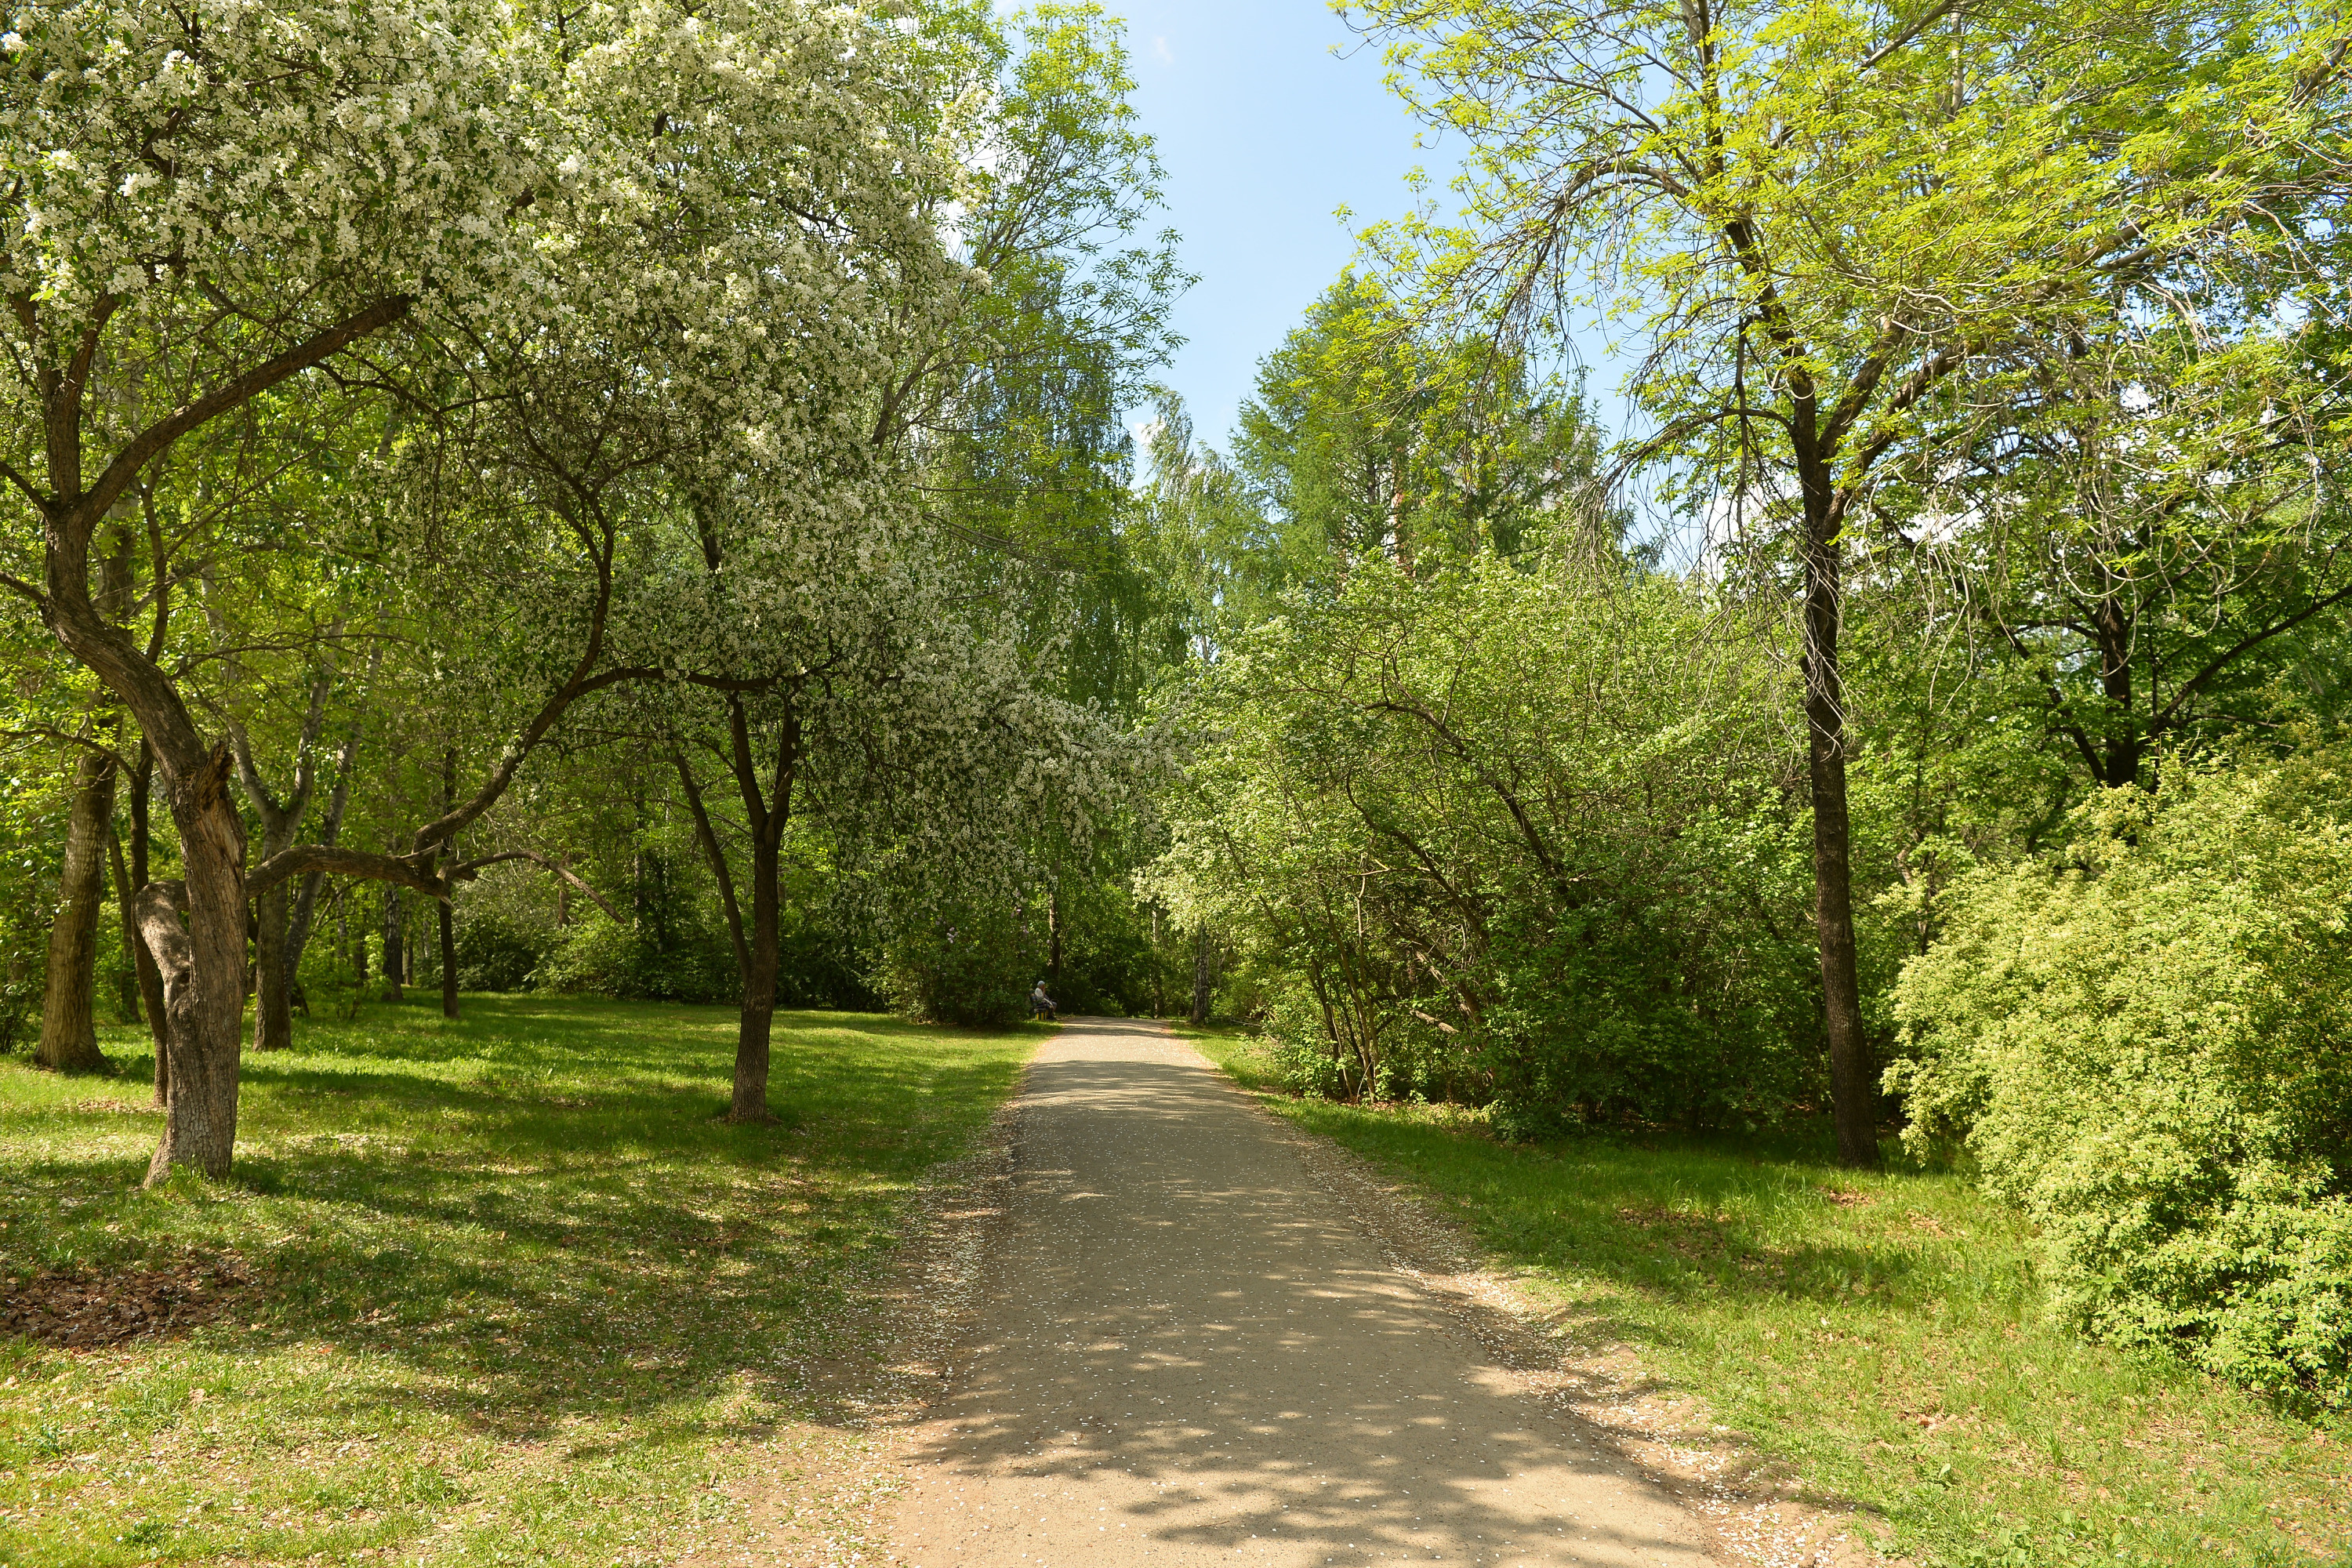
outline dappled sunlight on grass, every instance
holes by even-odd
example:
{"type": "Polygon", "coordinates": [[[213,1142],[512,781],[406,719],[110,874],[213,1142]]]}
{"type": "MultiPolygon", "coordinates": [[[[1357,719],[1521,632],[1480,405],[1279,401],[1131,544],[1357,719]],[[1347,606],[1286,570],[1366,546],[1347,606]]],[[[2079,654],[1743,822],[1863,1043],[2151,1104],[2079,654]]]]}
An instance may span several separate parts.
{"type": "Polygon", "coordinates": [[[129,1032],[109,1034],[124,1078],[66,1079],[0,1063],[0,1149],[13,1177],[0,1202],[0,1252],[9,1279],[193,1256],[238,1258],[257,1279],[233,1317],[179,1338],[71,1352],[0,1339],[0,1563],[334,1557],[435,1533],[459,1562],[509,1553],[554,1562],[662,1561],[732,1505],[719,1488],[780,1424],[829,1420],[812,1371],[843,1351],[835,1329],[893,1242],[899,1206],[929,1166],[960,1152],[1008,1090],[1036,1035],[963,1036],[860,1015],[784,1015],[778,1017],[771,1126],[723,1123],[735,1029],[731,1010],[535,998],[467,997],[461,1023],[441,1020],[435,1004],[369,1006],[355,1023],[308,1022],[293,1052],[247,1058],[236,1173],[228,1183],[138,1189],[159,1127],[129,1032]]]}
{"type": "MultiPolygon", "coordinates": [[[[1294,1121],[1382,1163],[1453,1214],[1557,1313],[1560,1332],[1581,1351],[1628,1349],[1664,1387],[1694,1394],[1822,1494],[1855,1500],[1894,1524],[1894,1548],[1920,1561],[1958,1564],[2223,1563],[2352,1563],[2352,1431],[2315,1427],[2168,1361],[2137,1358],[2083,1342],[2046,1319],[2022,1221],[1952,1174],[1844,1172],[1808,1142],[1598,1138],[1508,1146],[1456,1110],[1422,1106],[1354,1107],[1274,1095],[1267,1102],[1294,1121]]],[[[1245,1040],[1207,1032],[1196,1042],[1247,1085],[1266,1087],[1245,1040]]]]}

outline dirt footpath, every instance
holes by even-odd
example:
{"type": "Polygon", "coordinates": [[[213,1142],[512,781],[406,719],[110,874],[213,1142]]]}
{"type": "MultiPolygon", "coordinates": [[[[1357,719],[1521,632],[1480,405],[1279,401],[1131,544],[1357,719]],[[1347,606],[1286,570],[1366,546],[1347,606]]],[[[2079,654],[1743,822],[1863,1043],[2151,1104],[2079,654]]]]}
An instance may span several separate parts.
{"type": "Polygon", "coordinates": [[[1093,1020],[1070,1023],[1034,1061],[1018,1110],[1011,1206],[982,1274],[971,1333],[953,1358],[947,1390],[908,1439],[911,1483],[881,1520],[894,1555],[924,1568],[1226,1563],[1305,1568],[1406,1562],[1511,1565],[1705,1563],[1702,1530],[1684,1508],[1588,1433],[1534,1405],[1350,1222],[1271,1122],[1190,1048],[1150,1026],[1093,1020]]]}

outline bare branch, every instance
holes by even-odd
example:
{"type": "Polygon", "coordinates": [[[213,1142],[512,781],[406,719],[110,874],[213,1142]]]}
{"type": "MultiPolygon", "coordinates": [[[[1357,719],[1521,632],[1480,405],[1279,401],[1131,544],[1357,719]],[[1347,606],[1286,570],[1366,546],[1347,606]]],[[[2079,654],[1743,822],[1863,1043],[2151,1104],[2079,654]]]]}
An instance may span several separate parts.
{"type": "Polygon", "coordinates": [[[583,879],[564,866],[533,850],[514,849],[464,862],[450,868],[448,875],[451,881],[473,879],[480,870],[495,864],[520,859],[541,866],[590,898],[617,923],[623,919],[613,904],[583,879]]]}

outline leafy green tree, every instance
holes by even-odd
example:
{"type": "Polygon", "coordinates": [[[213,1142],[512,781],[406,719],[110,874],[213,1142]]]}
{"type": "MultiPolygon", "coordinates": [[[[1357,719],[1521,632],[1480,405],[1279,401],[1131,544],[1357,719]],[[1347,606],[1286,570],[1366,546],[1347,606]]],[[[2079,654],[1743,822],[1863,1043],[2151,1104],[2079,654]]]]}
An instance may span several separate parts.
{"type": "MultiPolygon", "coordinates": [[[[234,1142],[246,900],[312,870],[392,879],[440,898],[471,869],[454,851],[569,706],[595,689],[649,673],[605,662],[623,542],[661,500],[651,476],[693,453],[704,474],[756,468],[772,485],[771,503],[851,524],[871,442],[871,397],[900,325],[919,335],[953,268],[921,214],[926,185],[947,175],[917,131],[932,87],[899,30],[810,5],[588,13],[552,29],[513,9],[458,3],[180,13],[126,2],[39,13],[16,35],[0,86],[11,218],[0,286],[10,296],[5,476],[24,503],[11,553],[37,563],[4,579],[133,712],[177,824],[184,886],[142,891],[142,924],[171,997],[172,1099],[155,1176],[179,1163],[225,1172],[234,1142]],[[90,597],[91,545],[100,523],[181,444],[331,362],[346,383],[383,387],[433,416],[398,452],[428,553],[541,566],[545,593],[476,624],[534,626],[512,668],[545,679],[472,791],[451,788],[399,855],[300,844],[248,868],[245,827],[229,795],[230,752],[200,729],[175,674],[109,624],[90,597]],[[453,470],[434,457],[489,458],[453,470]]],[[[698,628],[670,619],[672,659],[696,653],[698,628]]]]}
{"type": "Polygon", "coordinates": [[[1529,342],[1544,342],[1600,302],[1646,348],[1628,389],[1656,426],[1628,461],[1656,466],[1722,547],[1760,551],[1769,583],[1786,582],[1801,621],[1822,996],[1843,1158],[1875,1163],[1875,1081],[1865,1044],[1855,953],[1841,632],[1847,552],[1888,455],[1917,447],[1938,392],[2008,366],[2075,321],[2125,316],[2191,275],[2288,269],[2304,265],[2303,225],[2324,224],[2342,188],[2347,21],[2336,9],[2249,0],[2213,5],[1935,4],[1666,5],[1655,0],[1370,0],[1360,9],[1390,46],[1400,88],[1421,113],[1468,142],[1464,218],[1391,225],[1373,243],[1416,279],[1430,309],[1458,308],[1529,342]]]}
{"type": "Polygon", "coordinates": [[[1234,635],[1192,699],[1201,741],[1170,812],[1173,843],[1150,884],[1191,924],[1223,931],[1304,981],[1275,1011],[1307,1084],[1351,1095],[1420,1093],[1486,1105],[1518,1131],[1629,1117],[1705,1124],[1780,1118],[1815,1084],[1801,956],[1790,940],[1801,918],[1778,719],[1779,679],[1768,641],[1731,653],[1716,609],[1696,587],[1664,576],[1483,557],[1415,579],[1375,558],[1334,595],[1293,594],[1279,615],[1234,635]]]}
{"type": "Polygon", "coordinates": [[[2352,516],[2329,477],[2352,451],[2352,426],[2344,419],[2346,369],[2327,349],[2339,330],[2324,316],[2282,331],[2274,300],[2229,301],[2191,296],[2160,319],[2145,310],[2070,323],[2053,345],[2020,351],[1998,397],[1980,384],[1933,401],[1926,437],[1874,496],[1864,553],[1960,617],[1958,626],[2033,682],[2042,721],[2089,780],[2110,787],[2156,784],[2160,752],[2335,705],[2342,674],[2326,672],[2352,593],[2352,516]]]}
{"type": "MultiPolygon", "coordinates": [[[[1533,384],[1528,364],[1482,338],[1442,339],[1413,321],[1370,279],[1349,272],[1335,282],[1282,347],[1261,363],[1255,396],[1241,408],[1234,459],[1257,491],[1279,541],[1263,569],[1272,580],[1335,581],[1357,563],[1382,554],[1406,571],[1484,550],[1516,554],[1532,519],[1593,508],[1597,433],[1580,398],[1533,384]]],[[[1554,529],[1553,545],[1577,543],[1554,529]]]]}

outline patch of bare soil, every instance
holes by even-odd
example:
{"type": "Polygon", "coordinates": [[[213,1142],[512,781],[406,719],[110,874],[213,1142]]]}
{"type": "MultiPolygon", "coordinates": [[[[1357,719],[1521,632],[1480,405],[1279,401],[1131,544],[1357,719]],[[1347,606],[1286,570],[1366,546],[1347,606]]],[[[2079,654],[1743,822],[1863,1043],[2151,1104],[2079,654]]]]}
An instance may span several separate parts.
{"type": "MultiPolygon", "coordinates": [[[[1713,1556],[1741,1568],[1910,1568],[1906,1563],[1880,1554],[1860,1535],[1858,1508],[1843,1500],[1815,1495],[1715,1419],[1702,1400],[1656,1380],[1628,1346],[1585,1343],[1523,1281],[1492,1264],[1472,1236],[1369,1162],[1326,1140],[1311,1136],[1261,1105],[1318,1183],[1381,1247],[1389,1264],[1414,1279],[1462,1331],[1509,1373],[1524,1394],[1582,1426],[1675,1493],[1714,1532],[1713,1556]]],[[[1696,1227],[1688,1215],[1626,1214],[1628,1224],[1696,1227]]]]}
{"type": "Polygon", "coordinates": [[[46,1270],[23,1282],[0,1285],[0,1335],[21,1335],[37,1343],[64,1349],[87,1350],[178,1333],[236,1313],[255,1287],[254,1276],[234,1257],[190,1258],[154,1268],[46,1270]]]}

